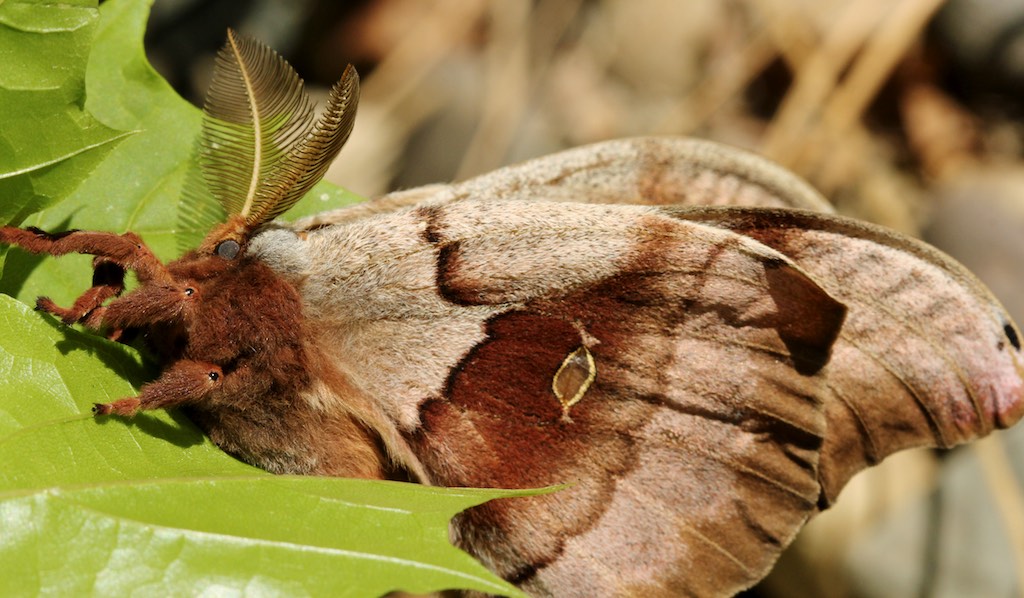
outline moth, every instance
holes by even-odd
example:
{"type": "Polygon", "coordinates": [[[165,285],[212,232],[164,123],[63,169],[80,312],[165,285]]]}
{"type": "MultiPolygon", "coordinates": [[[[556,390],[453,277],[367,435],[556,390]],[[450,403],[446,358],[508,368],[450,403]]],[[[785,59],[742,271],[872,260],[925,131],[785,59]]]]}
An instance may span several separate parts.
{"type": "Polygon", "coordinates": [[[351,132],[358,99],[358,78],[351,66],[332,89],[323,114],[316,118],[299,77],[272,49],[229,31],[205,105],[199,154],[205,185],[229,215],[196,249],[165,265],[132,233],[1,228],[0,242],[40,254],[82,253],[95,256],[92,286],[67,308],[40,297],[38,309],[118,339],[142,335],[163,369],[137,396],[95,406],[97,417],[180,407],[225,451],[274,473],[406,479],[433,485],[513,488],[566,487],[550,494],[492,501],[454,518],[451,539],[501,576],[535,595],[730,595],[758,581],[806,521],[830,505],[853,474],[904,447],[956,445],[1015,423],[1024,411],[1020,331],[985,287],[955,261],[917,240],[830,213],[827,202],[800,179],[758,157],[708,142],[673,138],[640,138],[607,142],[548,156],[462,182],[396,192],[361,205],[285,224],[274,221],[318,181],[351,132]],[[135,272],[139,286],[125,293],[126,272],[135,272]]]}

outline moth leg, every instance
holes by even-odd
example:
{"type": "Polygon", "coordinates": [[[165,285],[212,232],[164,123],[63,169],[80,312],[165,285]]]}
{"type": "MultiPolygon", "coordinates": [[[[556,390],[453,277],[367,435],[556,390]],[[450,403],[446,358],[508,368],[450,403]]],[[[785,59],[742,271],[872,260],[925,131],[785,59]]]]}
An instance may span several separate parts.
{"type": "Polygon", "coordinates": [[[78,297],[71,308],[62,308],[58,306],[48,297],[38,297],[36,304],[36,309],[47,312],[60,318],[64,324],[69,325],[80,322],[92,329],[97,329],[101,322],[97,311],[108,300],[121,294],[124,289],[124,268],[103,257],[96,257],[94,263],[93,286],[78,297]]]}
{"type": "Polygon", "coordinates": [[[87,317],[87,323],[93,323],[97,329],[101,325],[114,330],[133,328],[139,328],[158,323],[180,322],[186,320],[195,302],[200,299],[200,289],[186,280],[169,284],[151,284],[135,289],[131,293],[108,304],[97,308],[87,317]]]}
{"type": "Polygon", "coordinates": [[[203,399],[209,393],[219,388],[223,382],[223,373],[221,368],[215,364],[189,360],[184,360],[176,363],[169,368],[156,380],[143,386],[138,396],[123,398],[110,403],[96,403],[92,411],[97,415],[113,414],[132,417],[138,411],[173,407],[181,404],[197,402],[203,399]]]}
{"type": "Polygon", "coordinates": [[[174,279],[167,269],[144,243],[137,234],[130,232],[120,235],[112,233],[74,230],[60,233],[49,233],[34,227],[23,229],[8,226],[0,227],[0,243],[16,245],[29,252],[38,254],[42,253],[58,256],[70,253],[78,253],[98,256],[137,273],[140,283],[144,284],[150,281],[170,281],[174,279]]]}

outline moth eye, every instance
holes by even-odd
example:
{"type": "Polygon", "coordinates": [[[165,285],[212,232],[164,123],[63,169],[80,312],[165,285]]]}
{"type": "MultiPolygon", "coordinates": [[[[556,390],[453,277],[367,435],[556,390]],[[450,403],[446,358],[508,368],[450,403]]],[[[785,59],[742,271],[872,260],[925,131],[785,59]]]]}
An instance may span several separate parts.
{"type": "Polygon", "coordinates": [[[593,356],[585,346],[581,346],[569,354],[562,363],[552,380],[552,389],[562,406],[564,417],[568,417],[569,409],[581,400],[596,377],[596,366],[593,356]]]}
{"type": "Polygon", "coordinates": [[[238,242],[232,239],[228,239],[220,242],[216,247],[216,254],[220,257],[228,260],[232,260],[236,258],[240,250],[240,246],[238,242]]]}

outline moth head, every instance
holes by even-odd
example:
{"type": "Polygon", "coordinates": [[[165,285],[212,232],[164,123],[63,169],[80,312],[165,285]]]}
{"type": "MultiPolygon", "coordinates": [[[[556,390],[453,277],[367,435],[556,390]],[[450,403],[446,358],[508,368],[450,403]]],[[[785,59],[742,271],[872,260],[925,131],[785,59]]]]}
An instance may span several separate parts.
{"type": "Polygon", "coordinates": [[[329,92],[326,108],[318,117],[298,75],[281,56],[255,39],[239,35],[229,29],[226,42],[216,58],[214,73],[204,106],[202,128],[198,144],[199,163],[205,187],[228,214],[227,221],[213,228],[198,248],[199,256],[212,256],[231,261],[242,256],[253,233],[289,209],[321,179],[351,133],[359,97],[359,78],[351,64],[329,92]]]}
{"type": "Polygon", "coordinates": [[[243,217],[237,213],[229,217],[227,221],[221,224],[214,226],[206,236],[198,249],[198,254],[203,257],[215,256],[226,261],[234,261],[242,255],[249,238],[255,230],[250,228],[243,217]]]}

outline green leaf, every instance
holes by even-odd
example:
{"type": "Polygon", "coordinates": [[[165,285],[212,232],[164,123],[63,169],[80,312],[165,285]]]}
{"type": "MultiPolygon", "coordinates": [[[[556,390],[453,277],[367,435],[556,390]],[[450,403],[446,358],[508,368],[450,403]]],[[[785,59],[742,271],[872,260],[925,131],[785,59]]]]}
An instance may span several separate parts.
{"type": "MultiPolygon", "coordinates": [[[[182,189],[194,165],[192,156],[201,121],[200,111],[176,94],[148,63],[143,51],[142,40],[150,2],[115,0],[104,3],[100,18],[90,30],[95,34],[88,56],[84,79],[85,113],[112,131],[126,131],[104,157],[78,170],[74,186],[62,187],[62,201],[24,220],[25,224],[53,231],[71,228],[138,233],[160,258],[173,259],[179,252],[179,237],[189,238],[194,245],[207,231],[182,228],[182,189]]],[[[0,291],[30,303],[38,295],[47,295],[59,303],[71,303],[90,281],[89,258],[74,256],[40,265],[41,259],[16,251],[8,255],[0,285],[0,291]]],[[[318,184],[287,216],[293,218],[358,202],[361,198],[327,183],[318,184]]],[[[24,189],[0,189],[0,197],[23,197],[24,189]]],[[[49,42],[59,49],[47,51],[58,55],[66,41],[62,38],[49,42]]],[[[53,204],[36,202],[33,206],[53,204]]]]}
{"type": "Polygon", "coordinates": [[[354,481],[343,485],[333,480],[284,478],[174,481],[55,490],[13,497],[0,504],[0,515],[46,531],[22,542],[0,544],[0,558],[10,571],[39,571],[35,578],[6,575],[0,582],[3,595],[77,594],[126,595],[144,588],[155,594],[190,595],[205,590],[291,595],[374,596],[397,590],[422,593],[441,587],[459,586],[490,592],[506,592],[506,587],[482,579],[486,572],[467,555],[448,545],[445,518],[484,499],[479,492],[439,493],[436,502],[446,504],[435,512],[411,512],[406,505],[419,497],[403,496],[400,485],[394,484],[394,500],[383,500],[385,482],[354,481]],[[476,574],[453,569],[447,562],[465,560],[465,569],[479,568],[476,574]],[[234,505],[251,503],[255,494],[262,500],[256,506],[239,509],[234,505]],[[39,561],[53,563],[51,570],[37,570],[39,561]],[[391,550],[396,545],[410,549],[408,555],[391,550]],[[252,522],[256,516],[264,523],[254,530],[252,522]],[[181,505],[202,505],[202,509],[182,509],[181,505]]]}
{"type": "Polygon", "coordinates": [[[6,66],[0,70],[0,112],[4,125],[0,129],[0,208],[0,222],[20,222],[29,214],[54,204],[70,194],[127,132],[104,125],[85,110],[85,74],[91,43],[100,20],[95,2],[66,3],[58,5],[34,2],[0,2],[0,63],[6,66]]]}
{"type": "MultiPolygon", "coordinates": [[[[13,299],[0,295],[0,556],[0,595],[153,593],[180,594],[239,592],[366,596],[395,591],[422,593],[462,587],[489,593],[518,593],[448,542],[448,521],[455,513],[492,498],[519,495],[515,492],[442,489],[390,482],[273,476],[221,453],[182,413],[146,412],[131,420],[92,417],[90,405],[130,395],[156,374],[133,349],[67,327],[13,299]]],[[[0,105],[0,217],[53,230],[76,228],[139,232],[163,259],[173,257],[180,237],[205,233],[180,226],[181,190],[189,171],[200,112],[176,95],[145,61],[141,42],[149,4],[139,0],[107,0],[97,14],[95,1],[8,2],[0,7],[0,105]]],[[[90,284],[89,257],[39,258],[12,250],[4,267],[0,289],[30,302],[43,293],[66,305],[90,284]]],[[[296,207],[295,216],[351,204],[355,196],[321,183],[296,207]]]]}
{"type": "Polygon", "coordinates": [[[0,463],[0,494],[57,486],[174,476],[201,475],[251,475],[255,470],[225,455],[211,443],[183,415],[159,412],[127,422],[106,418],[97,421],[90,413],[93,402],[107,402],[136,394],[137,385],[154,374],[131,348],[65,327],[9,297],[0,295],[0,463]]]}
{"type": "Polygon", "coordinates": [[[62,327],[7,296],[0,296],[0,458],[5,465],[0,473],[0,595],[99,593],[118,596],[148,585],[160,593],[195,593],[207,587],[299,593],[365,596],[400,590],[421,593],[456,586],[490,592],[510,591],[470,557],[447,543],[447,523],[453,514],[491,498],[522,493],[442,489],[390,482],[274,476],[240,463],[218,450],[184,416],[147,412],[129,422],[113,419],[96,420],[88,413],[91,401],[109,401],[135,392],[128,380],[141,380],[145,370],[130,348],[62,327]]]}

